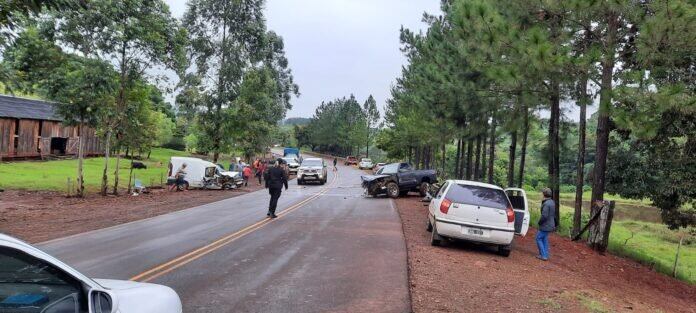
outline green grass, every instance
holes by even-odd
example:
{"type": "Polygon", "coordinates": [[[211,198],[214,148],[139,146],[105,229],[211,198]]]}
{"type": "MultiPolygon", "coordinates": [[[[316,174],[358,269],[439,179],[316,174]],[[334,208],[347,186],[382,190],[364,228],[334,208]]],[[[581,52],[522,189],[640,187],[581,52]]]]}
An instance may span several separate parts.
{"type": "MultiPolygon", "coordinates": [[[[696,238],[687,231],[678,231],[670,230],[664,224],[627,220],[613,220],[609,241],[608,250],[613,254],[635,260],[661,273],[671,276],[679,240],[684,234],[684,241],[681,248],[677,272],[677,278],[692,284],[696,284],[696,238]]],[[[560,221],[558,233],[563,236],[569,237],[572,227],[573,209],[566,206],[561,206],[560,221]]],[[[535,201],[530,199],[532,225],[536,226],[540,213],[538,208],[531,204],[535,201]]],[[[582,225],[586,224],[589,218],[587,212],[583,217],[582,225]]]]}
{"type": "Polygon", "coordinates": [[[576,295],[577,298],[580,302],[588,311],[588,312],[597,313],[606,313],[611,312],[611,311],[605,308],[603,304],[599,301],[595,300],[592,298],[587,294],[581,292],[576,295]]]}
{"type": "MultiPolygon", "coordinates": [[[[29,161],[7,162],[0,163],[0,188],[11,189],[66,191],[68,177],[72,180],[74,185],[77,174],[77,160],[43,161],[29,161]]],[[[147,169],[134,170],[134,176],[146,185],[159,184],[162,177],[166,182],[168,161],[171,156],[188,156],[189,154],[185,152],[161,148],[153,148],[150,159],[141,161],[147,165],[147,169]]],[[[84,178],[86,191],[96,191],[100,188],[104,162],[104,157],[85,158],[84,167],[84,178]]],[[[130,164],[130,160],[121,159],[119,166],[119,186],[127,187],[130,164]]],[[[116,163],[114,158],[110,158],[109,173],[109,183],[113,184],[114,177],[113,173],[116,163]]]]}

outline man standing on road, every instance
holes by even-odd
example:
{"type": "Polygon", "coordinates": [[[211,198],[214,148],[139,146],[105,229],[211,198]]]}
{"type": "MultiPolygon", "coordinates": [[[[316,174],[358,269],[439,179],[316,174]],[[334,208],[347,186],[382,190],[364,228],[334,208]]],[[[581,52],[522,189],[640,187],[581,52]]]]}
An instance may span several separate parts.
{"type": "Polygon", "coordinates": [[[555,207],[556,205],[552,198],[552,191],[549,187],[542,190],[543,198],[541,208],[541,216],[538,223],[538,231],[536,237],[536,241],[539,252],[538,258],[546,262],[549,258],[549,244],[548,239],[549,233],[554,232],[556,228],[555,221],[555,207]]]}
{"type": "Polygon", "coordinates": [[[280,196],[282,191],[283,185],[287,191],[288,187],[288,177],[286,171],[282,169],[283,159],[277,159],[273,167],[269,169],[265,174],[265,182],[266,186],[269,190],[271,197],[269,205],[269,210],[267,214],[270,218],[276,218],[275,212],[277,207],[278,200],[280,196]]]}
{"type": "Polygon", "coordinates": [[[338,162],[337,157],[334,157],[333,164],[333,171],[336,172],[337,172],[337,164],[338,162]]]}

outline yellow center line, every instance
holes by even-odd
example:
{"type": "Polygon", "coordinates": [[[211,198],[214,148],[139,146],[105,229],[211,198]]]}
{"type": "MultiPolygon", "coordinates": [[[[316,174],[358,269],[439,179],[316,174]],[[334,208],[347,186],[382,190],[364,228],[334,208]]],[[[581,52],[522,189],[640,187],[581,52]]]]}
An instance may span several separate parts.
{"type": "MultiPolygon", "coordinates": [[[[275,220],[267,218],[246,227],[240,230],[225,236],[211,243],[164,263],[130,278],[131,281],[137,281],[146,282],[151,281],[214,251],[250,233],[259,229],[275,220]]],[[[324,188],[317,193],[289,207],[278,214],[278,219],[301,207],[324,194],[334,185],[338,178],[338,174],[336,173],[330,185],[324,188]]]]}

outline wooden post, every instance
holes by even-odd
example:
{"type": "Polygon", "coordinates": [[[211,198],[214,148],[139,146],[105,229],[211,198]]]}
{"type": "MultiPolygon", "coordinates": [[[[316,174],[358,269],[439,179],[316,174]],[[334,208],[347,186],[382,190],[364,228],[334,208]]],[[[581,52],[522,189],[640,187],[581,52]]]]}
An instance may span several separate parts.
{"type": "Polygon", "coordinates": [[[595,205],[601,205],[599,208],[599,215],[596,223],[590,226],[588,234],[587,243],[592,249],[602,253],[606,252],[609,237],[615,204],[614,201],[604,201],[595,205]]]}
{"type": "Polygon", "coordinates": [[[71,195],[71,180],[69,176],[67,179],[66,187],[66,191],[67,197],[70,197],[71,195]]]}
{"type": "Polygon", "coordinates": [[[680,248],[683,242],[684,235],[682,235],[679,242],[676,253],[674,265],[673,268],[672,275],[675,279],[677,276],[678,261],[680,252],[680,248]]]}

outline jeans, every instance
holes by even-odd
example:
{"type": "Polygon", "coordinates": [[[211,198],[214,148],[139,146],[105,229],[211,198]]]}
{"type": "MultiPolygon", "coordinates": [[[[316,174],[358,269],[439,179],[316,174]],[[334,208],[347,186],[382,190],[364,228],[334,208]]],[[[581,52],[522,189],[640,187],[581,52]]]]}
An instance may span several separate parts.
{"type": "Polygon", "coordinates": [[[550,232],[544,231],[539,230],[536,235],[536,241],[538,248],[540,257],[544,259],[548,259],[549,257],[549,246],[548,237],[550,232]]]}

